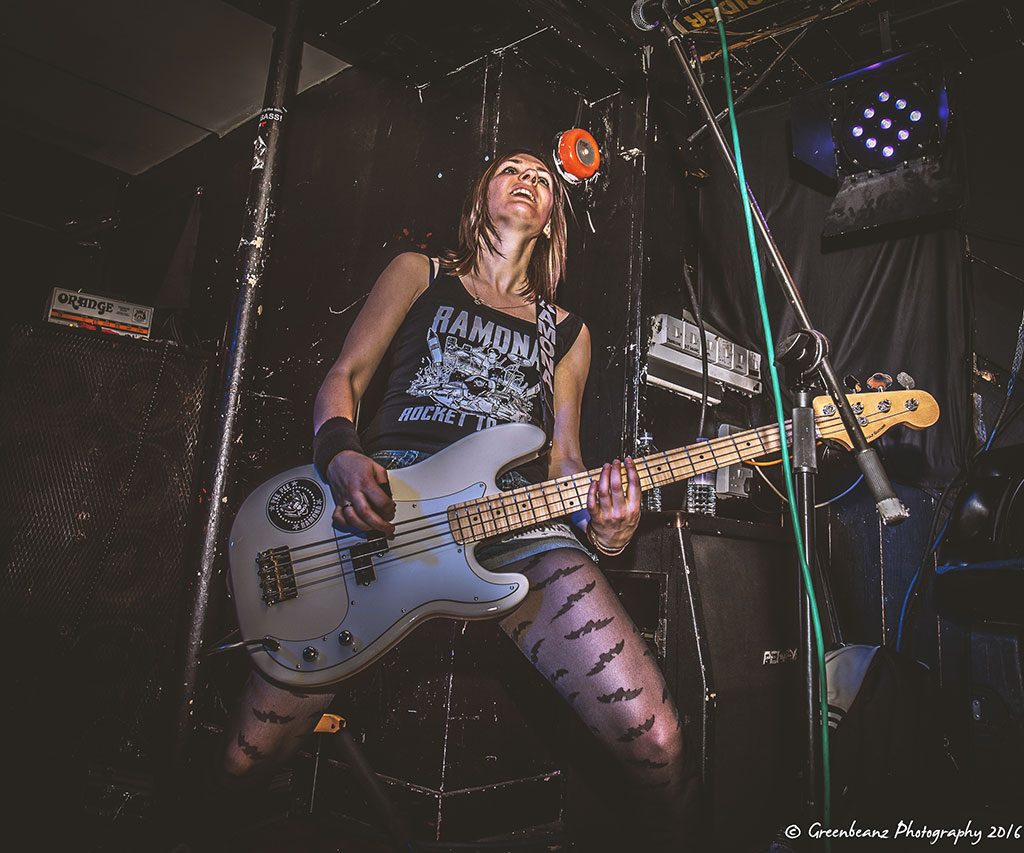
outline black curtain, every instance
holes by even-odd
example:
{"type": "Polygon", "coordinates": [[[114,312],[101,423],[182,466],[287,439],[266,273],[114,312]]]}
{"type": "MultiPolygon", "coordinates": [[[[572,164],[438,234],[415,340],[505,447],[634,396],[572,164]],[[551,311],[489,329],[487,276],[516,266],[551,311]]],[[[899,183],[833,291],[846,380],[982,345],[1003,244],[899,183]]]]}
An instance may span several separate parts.
{"type": "MultiPolygon", "coordinates": [[[[800,166],[792,160],[787,103],[741,116],[740,135],[747,179],[799,289],[813,324],[831,340],[833,365],[840,377],[851,375],[863,382],[875,372],[907,373],[939,402],[941,414],[938,424],[922,432],[897,427],[878,440],[882,455],[892,479],[923,487],[940,487],[952,477],[964,455],[970,390],[962,238],[952,222],[923,229],[861,237],[842,246],[825,246],[820,235],[832,195],[796,177],[800,166]]],[[[701,193],[701,299],[707,319],[728,337],[764,353],[765,347],[742,209],[734,185],[718,155],[708,144],[709,179],[701,193]]],[[[769,315],[776,344],[796,329],[793,315],[760,247],[769,315]]],[[[771,394],[765,361],[765,394],[771,394]]]]}

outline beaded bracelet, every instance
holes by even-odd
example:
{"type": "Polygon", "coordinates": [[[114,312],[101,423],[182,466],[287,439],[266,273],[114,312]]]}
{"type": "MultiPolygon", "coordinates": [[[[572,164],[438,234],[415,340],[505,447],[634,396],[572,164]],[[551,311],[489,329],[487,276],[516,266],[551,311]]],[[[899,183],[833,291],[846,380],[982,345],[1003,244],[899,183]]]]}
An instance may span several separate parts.
{"type": "Polygon", "coordinates": [[[347,418],[338,416],[331,418],[324,422],[314,436],[313,445],[313,460],[315,466],[324,480],[328,479],[327,472],[329,465],[336,455],[346,450],[352,450],[362,453],[363,451],[353,422],[347,418]]]}
{"type": "Polygon", "coordinates": [[[597,551],[606,556],[612,557],[620,555],[628,546],[629,542],[615,550],[608,550],[599,543],[593,531],[591,522],[588,520],[585,531],[587,538],[597,551]]]}

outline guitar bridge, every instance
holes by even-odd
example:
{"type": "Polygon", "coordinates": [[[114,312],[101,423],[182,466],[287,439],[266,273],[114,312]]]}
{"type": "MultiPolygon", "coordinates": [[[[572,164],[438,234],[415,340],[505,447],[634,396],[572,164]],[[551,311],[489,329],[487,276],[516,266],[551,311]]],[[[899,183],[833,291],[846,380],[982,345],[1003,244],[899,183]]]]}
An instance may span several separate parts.
{"type": "Polygon", "coordinates": [[[376,580],[376,573],[373,561],[374,557],[379,557],[386,553],[389,549],[386,538],[381,532],[368,536],[364,543],[351,547],[349,551],[352,563],[355,582],[360,585],[368,585],[376,580]]]}
{"type": "Polygon", "coordinates": [[[256,557],[257,570],[264,603],[271,606],[282,601],[296,598],[298,594],[290,550],[286,545],[259,552],[256,557]]]}

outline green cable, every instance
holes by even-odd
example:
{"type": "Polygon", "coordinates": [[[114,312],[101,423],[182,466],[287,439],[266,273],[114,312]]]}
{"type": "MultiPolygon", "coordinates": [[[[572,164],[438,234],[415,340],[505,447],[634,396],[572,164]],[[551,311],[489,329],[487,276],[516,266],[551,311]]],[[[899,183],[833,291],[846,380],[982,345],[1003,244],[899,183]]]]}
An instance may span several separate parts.
{"type": "MultiPolygon", "coordinates": [[[[810,606],[818,664],[821,699],[823,782],[823,821],[825,829],[830,827],[830,802],[831,798],[827,687],[824,657],[824,643],[813,585],[805,555],[804,542],[799,520],[788,451],[778,372],[774,362],[774,342],[767,310],[758,251],[752,221],[751,204],[747,190],[732,92],[726,37],[717,0],[711,0],[721,41],[725,83],[731,132],[750,250],[753,266],[759,305],[764,332],[783,459],[783,468],[791,518],[794,530],[802,575],[810,606]]],[[[826,849],[830,846],[826,840],[826,849]]]]}

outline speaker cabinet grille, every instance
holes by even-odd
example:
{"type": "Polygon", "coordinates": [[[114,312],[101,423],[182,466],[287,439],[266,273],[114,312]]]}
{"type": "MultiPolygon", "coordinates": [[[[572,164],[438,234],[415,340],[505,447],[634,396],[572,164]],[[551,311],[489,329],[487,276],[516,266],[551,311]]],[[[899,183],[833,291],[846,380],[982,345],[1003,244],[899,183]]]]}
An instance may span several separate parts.
{"type": "Polygon", "coordinates": [[[39,738],[25,749],[41,750],[58,738],[60,758],[103,762],[127,755],[137,760],[155,758],[171,741],[167,704],[177,684],[181,641],[186,629],[190,574],[185,559],[208,371],[208,357],[173,345],[45,327],[13,327],[4,340],[0,397],[0,515],[2,531],[0,606],[8,638],[9,684],[22,699],[4,714],[23,715],[39,738]]]}

